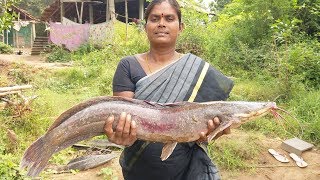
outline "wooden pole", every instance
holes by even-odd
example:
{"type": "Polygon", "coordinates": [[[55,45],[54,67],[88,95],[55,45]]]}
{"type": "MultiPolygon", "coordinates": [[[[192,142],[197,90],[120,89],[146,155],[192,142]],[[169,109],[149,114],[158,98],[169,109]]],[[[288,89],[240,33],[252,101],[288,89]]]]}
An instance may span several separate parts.
{"type": "Polygon", "coordinates": [[[80,16],[78,8],[77,2],[75,2],[76,9],[78,20],[79,23],[80,21],[80,16]]]}
{"type": "Polygon", "coordinates": [[[8,38],[9,33],[7,29],[6,31],[6,35],[7,37],[6,42],[7,40],[6,44],[9,45],[8,42],[9,36],[8,38]]]}
{"type": "Polygon", "coordinates": [[[63,23],[64,12],[64,8],[63,3],[65,1],[61,0],[60,1],[60,15],[61,23],[63,23]]]}
{"type": "Polygon", "coordinates": [[[89,20],[90,24],[94,24],[93,13],[93,8],[92,4],[89,4],[89,20]]]}
{"type": "Polygon", "coordinates": [[[128,2],[129,1],[125,0],[125,14],[126,28],[126,43],[128,39],[128,2]]]}
{"type": "Polygon", "coordinates": [[[81,2],[81,6],[80,17],[80,24],[82,24],[83,10],[84,2],[81,2]]]}
{"type": "Polygon", "coordinates": [[[139,19],[141,19],[141,21],[144,17],[144,0],[139,0],[139,19]]]}
{"type": "Polygon", "coordinates": [[[108,10],[110,13],[110,17],[112,22],[114,22],[116,18],[115,17],[115,4],[114,0],[108,0],[109,4],[109,9],[108,10]]]}

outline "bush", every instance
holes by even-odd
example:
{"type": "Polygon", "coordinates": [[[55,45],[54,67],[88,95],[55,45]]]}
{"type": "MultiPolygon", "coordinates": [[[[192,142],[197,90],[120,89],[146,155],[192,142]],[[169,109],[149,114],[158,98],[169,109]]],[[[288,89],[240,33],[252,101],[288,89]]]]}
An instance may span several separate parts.
{"type": "Polygon", "coordinates": [[[317,41],[312,41],[310,42],[305,42],[293,44],[289,49],[289,55],[288,59],[289,69],[289,75],[293,78],[299,79],[302,83],[304,83],[307,88],[310,89],[314,88],[319,89],[320,87],[320,43],[317,41]]]}
{"type": "Polygon", "coordinates": [[[68,62],[72,60],[71,57],[71,53],[69,51],[62,47],[57,46],[53,46],[53,48],[52,46],[50,52],[47,56],[47,62],[68,62]]]}
{"type": "Polygon", "coordinates": [[[13,48],[10,46],[2,42],[0,42],[0,54],[8,54],[13,53],[13,48]]]}
{"type": "Polygon", "coordinates": [[[25,179],[25,172],[21,172],[21,171],[18,164],[16,163],[17,159],[18,158],[14,156],[16,155],[9,154],[3,155],[1,153],[0,158],[0,175],[1,179],[7,179],[18,180],[22,179],[21,180],[25,179]]]}

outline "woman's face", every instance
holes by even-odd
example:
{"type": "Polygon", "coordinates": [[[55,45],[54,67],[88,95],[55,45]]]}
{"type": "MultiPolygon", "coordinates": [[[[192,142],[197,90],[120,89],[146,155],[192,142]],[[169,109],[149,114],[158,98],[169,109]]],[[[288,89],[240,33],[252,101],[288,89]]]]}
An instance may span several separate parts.
{"type": "Polygon", "coordinates": [[[178,16],[176,10],[167,2],[165,1],[160,4],[154,6],[149,15],[145,28],[148,38],[151,44],[158,45],[175,45],[177,38],[179,34],[182,30],[182,27],[179,22],[178,16]]]}

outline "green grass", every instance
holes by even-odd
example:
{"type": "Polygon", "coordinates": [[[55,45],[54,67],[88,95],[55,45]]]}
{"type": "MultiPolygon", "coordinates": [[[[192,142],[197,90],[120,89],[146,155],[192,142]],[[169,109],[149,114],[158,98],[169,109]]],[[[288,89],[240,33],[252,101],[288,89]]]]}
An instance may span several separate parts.
{"type": "Polygon", "coordinates": [[[209,155],[218,166],[223,169],[228,170],[246,170],[252,166],[252,162],[257,160],[262,149],[262,147],[259,143],[261,136],[259,133],[251,132],[246,132],[244,136],[237,134],[239,136],[225,135],[225,137],[221,137],[214,142],[209,145],[208,148],[209,155]]]}

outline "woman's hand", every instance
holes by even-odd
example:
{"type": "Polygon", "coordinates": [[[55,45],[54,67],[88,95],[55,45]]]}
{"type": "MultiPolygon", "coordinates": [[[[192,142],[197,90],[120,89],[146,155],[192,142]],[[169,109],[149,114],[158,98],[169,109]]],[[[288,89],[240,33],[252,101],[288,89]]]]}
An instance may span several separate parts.
{"type": "Polygon", "coordinates": [[[131,115],[124,112],[122,114],[121,112],[120,118],[116,127],[115,131],[113,130],[112,125],[114,120],[114,116],[113,115],[108,117],[105,124],[104,129],[109,141],[119,145],[130,146],[136,141],[136,122],[131,120],[131,115]]]}
{"type": "MultiPolygon", "coordinates": [[[[208,131],[206,132],[202,132],[200,133],[200,137],[198,141],[199,142],[206,142],[208,140],[207,136],[212,132],[219,126],[220,122],[219,118],[217,117],[216,116],[213,120],[209,120],[208,123],[208,131]]],[[[230,127],[227,128],[221,132],[218,133],[214,138],[214,140],[218,138],[224,134],[230,134],[231,132],[230,127]]]]}

